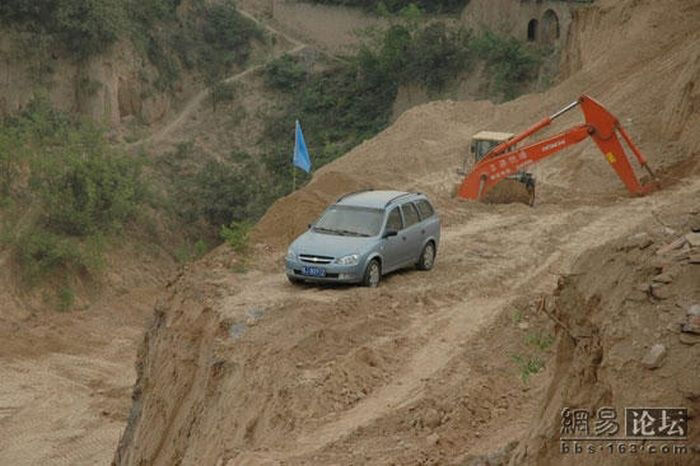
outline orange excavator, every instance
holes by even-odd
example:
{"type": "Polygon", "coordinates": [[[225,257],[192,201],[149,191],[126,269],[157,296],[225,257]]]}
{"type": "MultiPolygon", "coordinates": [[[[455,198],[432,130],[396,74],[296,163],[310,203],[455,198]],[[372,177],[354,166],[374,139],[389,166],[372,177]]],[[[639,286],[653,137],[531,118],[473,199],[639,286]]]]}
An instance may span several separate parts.
{"type": "Polygon", "coordinates": [[[483,132],[493,135],[505,135],[502,141],[493,136],[487,140],[473,140],[471,147],[476,158],[476,162],[470,173],[463,179],[458,191],[458,197],[470,199],[480,199],[500,181],[506,178],[514,179],[526,184],[531,196],[530,203],[534,203],[534,177],[525,171],[527,167],[568,147],[582,141],[590,136],[601,150],[608,162],[616,172],[630,193],[637,195],[646,194],[657,187],[656,178],[643,155],[632,141],[629,135],[614,116],[604,107],[592,98],[584,95],[577,100],[549,117],[546,117],[520,134],[513,136],[507,133],[497,133],[483,132]],[[577,106],[580,106],[585,118],[585,124],[576,126],[556,135],[518,149],[516,145],[549,125],[557,118],[577,106]],[[619,133],[642,167],[647,170],[654,182],[643,185],[639,181],[618,137],[619,133]],[[488,151],[480,151],[485,146],[488,151]]]}

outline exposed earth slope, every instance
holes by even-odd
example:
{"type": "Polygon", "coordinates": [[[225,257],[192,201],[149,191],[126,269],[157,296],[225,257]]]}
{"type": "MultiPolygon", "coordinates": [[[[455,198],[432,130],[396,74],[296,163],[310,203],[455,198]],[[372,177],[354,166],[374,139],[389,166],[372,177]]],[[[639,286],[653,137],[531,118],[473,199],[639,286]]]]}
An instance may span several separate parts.
{"type": "MultiPolygon", "coordinates": [[[[556,453],[558,412],[567,403],[593,408],[603,403],[688,406],[695,417],[700,409],[700,378],[691,376],[700,346],[681,342],[674,324],[689,305],[700,300],[698,266],[690,259],[699,252],[687,244],[669,256],[655,252],[698,226],[700,127],[700,4],[691,0],[668,1],[602,0],[576,14],[569,53],[572,76],[548,92],[496,106],[488,102],[436,102],[406,111],[391,128],[316,173],[309,185],[273,205],[257,227],[245,274],[231,271],[242,259],[223,246],[177,276],[169,285],[140,350],[131,416],[115,457],[116,464],[316,464],[321,463],[426,464],[462,462],[494,452],[517,463],[554,464],[567,460],[556,453]],[[422,190],[434,199],[445,226],[436,268],[428,273],[409,271],[388,276],[379,289],[292,287],[281,273],[281,259],[288,243],[326,204],[344,192],[370,186],[422,190]],[[539,201],[534,209],[519,205],[496,206],[453,200],[454,172],[464,155],[470,135],[481,129],[519,131],[585,93],[597,98],[619,117],[662,177],[663,190],[643,198],[629,198],[597,149],[589,141],[536,167],[539,201]],[[523,384],[512,357],[531,353],[530,335],[556,334],[555,347],[541,346],[546,369],[523,384]],[[652,262],[662,257],[673,276],[664,296],[636,292],[660,270],[652,262]],[[663,341],[669,352],[667,364],[653,373],[639,363],[650,344],[663,341]],[[577,333],[573,339],[538,309],[542,305],[577,333]]],[[[672,461],[666,458],[604,456],[590,459],[609,464],[672,461]]],[[[582,119],[572,111],[559,124],[562,129],[582,119]]],[[[697,461],[697,452],[671,459],[686,465],[697,461]]],[[[689,445],[700,444],[699,431],[692,430],[689,445]]]]}

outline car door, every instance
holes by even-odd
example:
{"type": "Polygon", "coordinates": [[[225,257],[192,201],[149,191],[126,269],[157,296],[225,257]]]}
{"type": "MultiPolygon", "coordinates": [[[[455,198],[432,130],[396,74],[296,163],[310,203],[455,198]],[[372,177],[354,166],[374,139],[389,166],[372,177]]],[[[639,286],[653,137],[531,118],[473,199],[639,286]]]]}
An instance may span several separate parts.
{"type": "Polygon", "coordinates": [[[396,231],[397,235],[381,239],[383,243],[381,247],[383,259],[383,271],[388,272],[400,266],[403,259],[403,255],[404,240],[401,239],[400,234],[403,227],[403,223],[399,207],[395,207],[388,213],[386,224],[383,232],[391,230],[396,231]]]}
{"type": "Polygon", "coordinates": [[[399,234],[402,240],[402,265],[410,265],[416,263],[419,257],[423,234],[421,231],[421,224],[419,214],[415,206],[412,202],[407,202],[401,205],[401,210],[403,215],[404,225],[403,229],[399,234]]]}
{"type": "Polygon", "coordinates": [[[418,199],[415,203],[421,218],[421,223],[422,227],[420,231],[424,232],[423,243],[424,243],[426,239],[431,238],[435,241],[437,248],[440,238],[440,221],[436,214],[434,209],[427,199],[418,199]]]}

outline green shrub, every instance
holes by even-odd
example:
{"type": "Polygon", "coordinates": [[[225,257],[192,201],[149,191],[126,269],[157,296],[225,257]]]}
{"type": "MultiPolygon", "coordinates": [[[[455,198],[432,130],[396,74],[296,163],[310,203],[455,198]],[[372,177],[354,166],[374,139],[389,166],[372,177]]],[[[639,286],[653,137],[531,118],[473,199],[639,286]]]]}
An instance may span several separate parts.
{"type": "Polygon", "coordinates": [[[536,356],[532,356],[526,357],[520,354],[512,356],[513,360],[519,368],[520,372],[521,379],[523,383],[527,383],[531,375],[535,374],[541,371],[544,367],[544,361],[540,357],[536,356]]]}
{"type": "Polygon", "coordinates": [[[227,242],[236,252],[241,253],[245,252],[248,246],[249,233],[252,227],[252,223],[245,221],[237,222],[233,221],[229,226],[222,225],[220,232],[221,238],[227,242]]]}
{"type": "Polygon", "coordinates": [[[305,0],[312,3],[347,6],[363,8],[368,11],[394,13],[398,13],[407,8],[418,8],[425,12],[436,13],[458,13],[468,4],[469,0],[305,0]]]}
{"type": "Polygon", "coordinates": [[[73,305],[75,301],[75,294],[72,288],[68,286],[63,286],[58,292],[58,309],[61,311],[68,311],[73,305]]]}
{"type": "Polygon", "coordinates": [[[169,171],[172,177],[177,177],[179,182],[172,186],[172,197],[175,210],[186,224],[195,224],[201,218],[218,231],[221,225],[227,225],[233,221],[244,220],[255,220],[260,217],[271,201],[272,194],[269,185],[271,181],[263,172],[260,162],[244,152],[234,151],[225,160],[211,160],[201,167],[193,169],[186,161],[196,157],[194,144],[181,144],[173,155],[166,158],[170,166],[162,167],[169,171]]]}
{"type": "Polygon", "coordinates": [[[550,334],[545,332],[535,332],[527,335],[526,340],[528,344],[533,346],[541,351],[546,351],[552,345],[554,341],[554,337],[550,334]]]}
{"type": "Polygon", "coordinates": [[[534,51],[525,46],[522,42],[510,37],[499,36],[491,32],[486,32],[472,41],[472,48],[477,56],[486,61],[491,78],[491,85],[493,93],[502,95],[507,100],[515,98],[524,84],[536,78],[538,68],[542,58],[534,51]]]}
{"type": "Polygon", "coordinates": [[[4,0],[0,8],[0,23],[19,25],[36,34],[49,34],[54,36],[72,53],[80,60],[96,53],[100,53],[116,41],[126,26],[127,16],[123,2],[116,2],[112,0],[92,0],[88,3],[80,0],[47,0],[39,2],[32,2],[25,0],[4,0]]]}
{"type": "Polygon", "coordinates": [[[243,64],[248,58],[250,51],[250,39],[262,39],[263,35],[262,30],[253,22],[239,13],[232,1],[225,1],[221,3],[216,3],[204,9],[204,20],[202,28],[202,34],[204,46],[201,50],[200,66],[210,82],[217,82],[221,80],[225,72],[234,64],[243,64]]]}
{"type": "Polygon", "coordinates": [[[46,227],[55,232],[71,235],[82,236],[118,229],[134,212],[144,195],[144,189],[139,179],[141,167],[140,161],[119,153],[108,146],[101,131],[85,121],[76,127],[60,131],[63,142],[48,146],[38,147],[31,163],[30,187],[43,206],[42,218],[46,227]]]}
{"type": "Polygon", "coordinates": [[[30,282],[58,268],[90,273],[98,270],[103,236],[115,232],[135,214],[145,195],[145,188],[140,180],[141,162],[112,149],[105,140],[102,131],[89,122],[70,118],[65,114],[54,110],[46,100],[40,98],[32,101],[24,112],[0,123],[0,158],[6,196],[12,199],[16,210],[31,206],[31,216],[27,216],[29,224],[22,224],[22,231],[6,233],[15,247],[26,276],[30,282]],[[16,136],[15,144],[19,144],[23,150],[15,151],[7,136],[16,136]],[[29,173],[18,180],[11,174],[20,172],[29,173]]]}
{"type": "Polygon", "coordinates": [[[303,67],[297,63],[292,56],[285,54],[279,58],[268,63],[264,69],[264,82],[268,87],[284,91],[292,91],[306,79],[307,74],[303,67]]]}
{"type": "Polygon", "coordinates": [[[199,239],[193,244],[187,243],[175,249],[174,254],[176,261],[181,264],[195,260],[203,256],[207,252],[208,248],[206,241],[199,239]]]}
{"type": "Polygon", "coordinates": [[[102,247],[100,239],[94,237],[80,241],[76,238],[60,235],[39,227],[35,227],[29,231],[23,232],[16,243],[16,251],[22,270],[24,280],[31,285],[35,284],[41,279],[58,270],[62,270],[66,273],[74,273],[93,274],[101,269],[102,265],[101,251],[102,247]]]}

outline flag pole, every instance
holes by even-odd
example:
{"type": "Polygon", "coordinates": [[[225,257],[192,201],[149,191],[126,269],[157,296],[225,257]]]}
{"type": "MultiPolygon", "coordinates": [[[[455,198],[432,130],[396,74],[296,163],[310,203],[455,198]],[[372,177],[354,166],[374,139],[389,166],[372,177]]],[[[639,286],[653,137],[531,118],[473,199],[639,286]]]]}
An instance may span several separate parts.
{"type": "Polygon", "coordinates": [[[296,120],[295,125],[295,134],[294,153],[292,167],[293,183],[292,192],[296,191],[295,190],[295,180],[296,176],[295,165],[295,160],[298,141],[298,129],[297,131],[298,120],[296,120]]]}

